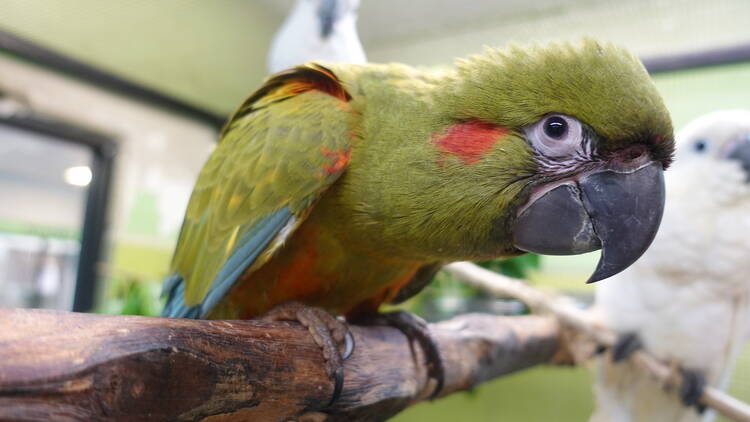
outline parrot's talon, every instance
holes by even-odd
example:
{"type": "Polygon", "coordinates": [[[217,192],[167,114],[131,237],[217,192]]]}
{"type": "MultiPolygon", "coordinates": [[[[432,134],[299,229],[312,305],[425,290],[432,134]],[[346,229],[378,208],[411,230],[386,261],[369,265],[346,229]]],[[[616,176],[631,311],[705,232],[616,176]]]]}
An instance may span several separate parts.
{"type": "Polygon", "coordinates": [[[352,354],[355,348],[355,341],[353,336],[350,331],[347,331],[344,338],[345,342],[344,346],[344,350],[340,357],[344,360],[347,360],[352,354]]]}
{"type": "Polygon", "coordinates": [[[325,408],[329,408],[333,406],[336,402],[340,396],[343,389],[344,375],[343,366],[339,366],[335,371],[331,377],[333,378],[334,382],[334,390],[332,394],[331,399],[325,408]]]}
{"type": "Polygon", "coordinates": [[[331,407],[338,399],[343,389],[344,379],[344,372],[343,361],[353,353],[355,346],[354,339],[345,320],[336,317],[323,309],[304,305],[298,302],[287,302],[275,307],[259,318],[270,321],[296,321],[307,328],[316,344],[320,347],[326,363],[326,373],[334,381],[334,388],[331,400],[325,407],[331,407]]]}
{"type": "Polygon", "coordinates": [[[428,376],[436,381],[434,389],[430,395],[430,400],[437,398],[444,386],[444,378],[445,370],[442,357],[439,350],[438,346],[428,328],[427,322],[415,314],[405,311],[400,310],[386,313],[377,314],[365,320],[363,324],[372,325],[386,325],[391,326],[401,331],[410,341],[415,340],[419,343],[425,355],[426,362],[428,367],[428,376]]]}
{"type": "Polygon", "coordinates": [[[612,349],[612,362],[617,363],[623,361],[631,355],[637,350],[643,348],[642,342],[639,336],[635,333],[626,333],[618,336],[618,337],[612,349]]]}
{"type": "Polygon", "coordinates": [[[682,382],[680,386],[679,393],[681,399],[684,404],[689,407],[695,406],[698,413],[702,413],[707,407],[699,402],[707,383],[705,376],[702,372],[693,370],[681,369],[680,371],[682,375],[682,382]]]}

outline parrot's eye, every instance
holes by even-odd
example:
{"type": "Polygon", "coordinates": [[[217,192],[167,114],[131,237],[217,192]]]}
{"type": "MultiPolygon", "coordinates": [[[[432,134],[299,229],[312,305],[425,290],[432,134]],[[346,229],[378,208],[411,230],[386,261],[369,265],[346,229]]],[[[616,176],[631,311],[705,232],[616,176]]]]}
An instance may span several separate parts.
{"type": "Polygon", "coordinates": [[[544,131],[547,136],[554,139],[561,139],[566,133],[568,129],[567,122],[562,117],[558,116],[551,116],[544,121],[544,131]]]}
{"type": "Polygon", "coordinates": [[[560,114],[551,114],[546,116],[536,123],[526,129],[527,137],[538,152],[546,156],[555,157],[566,157],[571,155],[581,148],[581,144],[583,131],[581,123],[573,117],[560,114]]]}
{"type": "Polygon", "coordinates": [[[708,143],[705,139],[701,139],[697,141],[696,141],[693,146],[694,150],[700,153],[705,152],[708,148],[708,143]]]}

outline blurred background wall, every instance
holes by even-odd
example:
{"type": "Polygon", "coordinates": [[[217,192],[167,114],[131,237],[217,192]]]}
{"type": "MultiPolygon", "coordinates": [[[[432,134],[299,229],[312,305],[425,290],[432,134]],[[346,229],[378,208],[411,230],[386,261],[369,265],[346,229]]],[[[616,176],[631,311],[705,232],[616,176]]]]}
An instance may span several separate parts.
{"type": "MultiPolygon", "coordinates": [[[[194,178],[212,147],[221,121],[266,77],[266,54],[273,35],[294,1],[290,0],[144,0],[120,1],[2,0],[0,8],[0,52],[0,290],[0,306],[35,306],[72,309],[87,221],[97,212],[103,213],[101,248],[90,268],[97,282],[94,311],[151,314],[159,312],[158,289],[165,273],[194,178]],[[166,102],[100,83],[95,79],[60,70],[12,48],[19,38],[173,100],[166,102]],[[103,174],[107,176],[105,203],[91,206],[103,174]],[[96,164],[103,153],[111,168],[103,169],[96,164]],[[67,127],[60,134],[49,127],[67,127]]],[[[370,61],[393,61],[428,67],[449,66],[453,59],[506,43],[570,39],[586,35],[623,44],[651,63],[664,63],[663,58],[690,54],[707,55],[750,50],[750,3],[746,0],[658,0],[654,1],[572,0],[476,0],[459,2],[448,0],[362,0],[358,29],[370,61]]],[[[410,409],[395,420],[580,421],[588,416],[591,406],[589,378],[584,369],[536,368],[489,383],[475,391],[410,409]]],[[[677,128],[703,113],[722,108],[750,108],[750,60],[732,63],[654,73],[654,78],[667,103],[677,128]]],[[[541,266],[526,275],[534,282],[589,300],[594,288],[581,284],[597,260],[594,255],[541,259],[541,266]]],[[[744,354],[731,387],[733,393],[750,400],[750,353],[744,354]]],[[[426,294],[434,298],[463,294],[460,288],[444,280],[426,294]]]]}

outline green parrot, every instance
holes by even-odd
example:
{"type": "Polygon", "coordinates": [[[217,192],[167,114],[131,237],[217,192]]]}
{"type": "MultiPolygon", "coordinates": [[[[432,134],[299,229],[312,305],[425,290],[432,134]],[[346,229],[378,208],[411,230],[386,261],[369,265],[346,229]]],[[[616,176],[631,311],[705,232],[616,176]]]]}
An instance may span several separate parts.
{"type": "Polygon", "coordinates": [[[483,54],[457,61],[454,70],[426,71],[398,64],[307,64],[273,75],[239,107],[220,134],[220,142],[201,171],[189,204],[164,291],[169,299],[162,315],[174,317],[240,319],[259,317],[281,304],[280,318],[296,319],[308,327],[325,354],[330,375],[339,377],[345,327],[328,313],[346,316],[349,321],[375,314],[382,303],[402,301],[421,290],[443,264],[453,261],[511,257],[527,252],[566,255],[602,249],[602,256],[590,282],[605,278],[628,267],[646,250],[657,231],[664,206],[663,170],[669,166],[674,146],[670,117],[647,72],[637,58],[620,47],[587,39],[580,42],[487,49],[483,54]]]}

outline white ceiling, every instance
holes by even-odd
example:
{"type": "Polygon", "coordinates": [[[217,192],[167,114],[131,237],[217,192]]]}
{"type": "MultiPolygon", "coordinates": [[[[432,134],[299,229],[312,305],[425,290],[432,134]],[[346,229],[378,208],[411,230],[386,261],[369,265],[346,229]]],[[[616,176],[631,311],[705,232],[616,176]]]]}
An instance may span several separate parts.
{"type": "MultiPolygon", "coordinates": [[[[78,0],[74,2],[54,2],[19,0],[3,0],[0,4],[0,27],[80,59],[212,110],[227,114],[265,78],[266,53],[272,37],[292,4],[293,0],[131,0],[127,2],[102,2],[98,0],[78,0]]],[[[371,61],[398,61],[418,65],[446,65],[454,58],[481,51],[483,45],[503,45],[510,41],[566,39],[589,35],[621,43],[644,57],[750,42],[750,0],[567,0],[361,0],[359,27],[362,40],[371,61]]]]}
{"type": "MultiPolygon", "coordinates": [[[[419,39],[476,29],[481,26],[493,26],[508,19],[520,19],[552,13],[565,8],[565,4],[574,5],[581,2],[552,0],[471,0],[467,1],[443,0],[361,0],[358,26],[363,43],[372,46],[409,42],[419,39]]],[[[284,16],[294,3],[294,0],[260,0],[263,4],[279,16],[284,16]]]]}
{"type": "MultiPolygon", "coordinates": [[[[449,64],[454,58],[480,51],[484,45],[497,46],[512,42],[540,41],[556,39],[573,39],[583,36],[592,36],[613,41],[632,49],[642,56],[654,56],[750,42],[750,0],[717,0],[709,2],[702,0],[502,0],[408,0],[362,0],[359,15],[359,33],[371,60],[378,61],[400,61],[418,65],[434,65],[449,64]]],[[[292,0],[260,0],[281,17],[292,4],[292,0]]]]}

